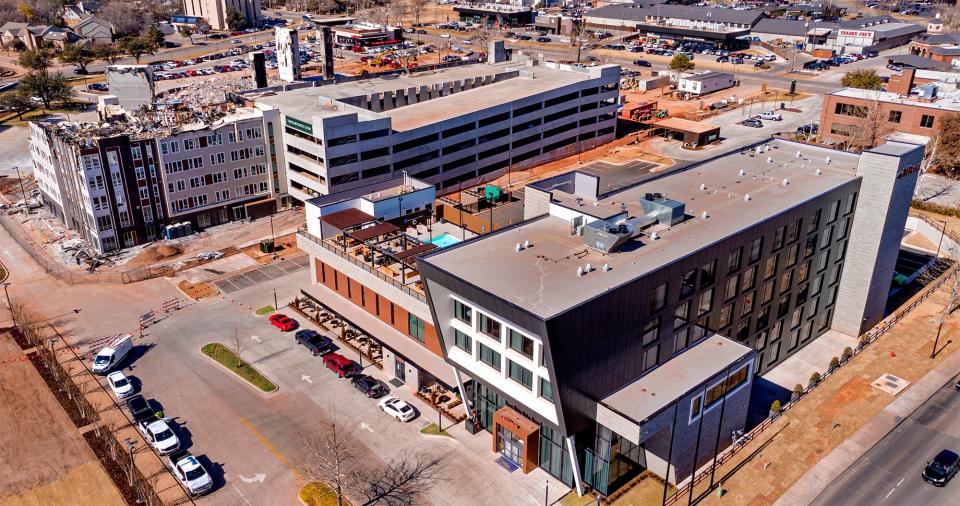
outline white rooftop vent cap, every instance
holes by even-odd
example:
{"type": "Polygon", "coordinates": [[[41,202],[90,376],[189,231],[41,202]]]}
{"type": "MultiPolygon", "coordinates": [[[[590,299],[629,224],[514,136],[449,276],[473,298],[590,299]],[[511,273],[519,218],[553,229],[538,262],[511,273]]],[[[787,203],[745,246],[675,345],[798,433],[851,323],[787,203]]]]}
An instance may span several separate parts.
{"type": "Polygon", "coordinates": [[[752,198],[750,194],[748,193],[746,194],[745,194],[743,199],[744,201],[749,202],[751,199],[752,198]]]}
{"type": "Polygon", "coordinates": [[[585,272],[591,272],[593,269],[592,265],[589,263],[587,263],[585,267],[585,272]]]}
{"type": "Polygon", "coordinates": [[[739,175],[741,176],[745,176],[746,175],[746,171],[744,169],[740,169],[739,171],[739,175]]]}
{"type": "Polygon", "coordinates": [[[802,154],[801,151],[798,150],[796,153],[796,158],[802,158],[802,154]]]}
{"type": "Polygon", "coordinates": [[[602,270],[605,271],[610,271],[611,269],[610,265],[606,263],[602,266],[602,270]]]}
{"type": "Polygon", "coordinates": [[[531,247],[531,244],[529,240],[525,240],[523,244],[524,249],[525,248],[527,248],[531,247]]]}
{"type": "Polygon", "coordinates": [[[762,146],[758,146],[755,148],[755,152],[758,154],[762,153],[762,146]]]}
{"type": "Polygon", "coordinates": [[[700,190],[703,191],[707,189],[707,185],[705,184],[701,184],[700,186],[700,190]]]}
{"type": "Polygon", "coordinates": [[[788,178],[784,178],[782,182],[783,187],[784,186],[788,186],[789,185],[789,181],[788,178]]]}
{"type": "Polygon", "coordinates": [[[577,276],[583,276],[584,273],[583,268],[584,267],[578,267],[576,272],[577,276]]]}
{"type": "Polygon", "coordinates": [[[764,152],[769,152],[770,148],[771,149],[769,144],[765,144],[764,147],[764,152]]]}
{"type": "Polygon", "coordinates": [[[767,163],[771,163],[773,162],[772,157],[768,156],[767,161],[767,163]]]}
{"type": "Polygon", "coordinates": [[[815,175],[820,176],[822,174],[822,170],[818,168],[815,172],[815,175]]]}
{"type": "Polygon", "coordinates": [[[827,156],[825,160],[826,164],[830,165],[829,164],[831,163],[831,159],[830,156],[827,156]]]}
{"type": "Polygon", "coordinates": [[[700,216],[704,219],[708,218],[709,216],[707,211],[703,211],[700,216]]]}
{"type": "Polygon", "coordinates": [[[519,252],[523,250],[523,246],[519,243],[517,243],[515,247],[515,249],[518,253],[519,252]]]}
{"type": "Polygon", "coordinates": [[[653,232],[650,237],[651,237],[652,240],[656,240],[659,239],[659,235],[655,232],[653,232]]]}

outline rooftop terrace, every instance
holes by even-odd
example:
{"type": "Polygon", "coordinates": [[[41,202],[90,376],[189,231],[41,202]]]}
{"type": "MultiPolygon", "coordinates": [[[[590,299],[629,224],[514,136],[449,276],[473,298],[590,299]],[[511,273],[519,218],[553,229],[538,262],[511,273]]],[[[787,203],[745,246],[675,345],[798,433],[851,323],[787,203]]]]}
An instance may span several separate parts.
{"type": "Polygon", "coordinates": [[[583,238],[573,234],[570,219],[546,215],[484,237],[429,254],[419,261],[432,264],[545,319],[566,311],[607,291],[685,257],[738,232],[802,204],[856,178],[859,155],[782,140],[772,140],[760,146],[762,152],[751,149],[736,151],[599,198],[596,202],[554,188],[552,205],[567,208],[562,214],[582,213],[605,219],[625,212],[632,218],[646,215],[639,203],[647,193],[662,193],[667,198],[685,203],[687,220],[674,226],[654,225],[613,253],[605,254],[585,245],[583,238]],[[592,271],[578,277],[577,269],[591,263],[592,271]],[[517,252],[516,245],[530,241],[530,247],[517,252]]]}

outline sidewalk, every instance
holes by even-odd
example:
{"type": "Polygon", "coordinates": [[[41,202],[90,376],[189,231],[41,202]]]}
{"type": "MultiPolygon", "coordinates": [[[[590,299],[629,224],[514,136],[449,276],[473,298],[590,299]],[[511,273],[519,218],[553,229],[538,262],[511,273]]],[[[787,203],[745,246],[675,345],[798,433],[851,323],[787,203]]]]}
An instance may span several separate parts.
{"type": "MultiPolygon", "coordinates": [[[[704,499],[705,504],[771,504],[777,502],[784,505],[807,504],[826,486],[827,482],[884,435],[895,423],[922,403],[956,371],[960,369],[960,354],[955,354],[960,344],[947,341],[960,330],[960,318],[952,316],[945,323],[940,344],[942,351],[934,360],[930,358],[939,313],[949,296],[948,282],[884,335],[842,367],[777,420],[742,451],[718,468],[716,474],[727,493],[721,497],[711,494],[704,499]],[[896,398],[870,384],[887,373],[911,382],[911,386],[896,398]]],[[[707,489],[705,482],[697,487],[695,496],[707,489]]]]}

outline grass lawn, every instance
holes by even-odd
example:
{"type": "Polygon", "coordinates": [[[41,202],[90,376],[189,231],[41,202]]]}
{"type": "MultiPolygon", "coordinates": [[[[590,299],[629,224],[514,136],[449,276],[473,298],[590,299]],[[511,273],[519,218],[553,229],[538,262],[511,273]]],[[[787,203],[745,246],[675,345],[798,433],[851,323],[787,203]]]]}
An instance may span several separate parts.
{"type": "Polygon", "coordinates": [[[447,431],[443,430],[441,431],[438,426],[434,423],[430,423],[430,424],[420,429],[420,433],[427,435],[435,436],[439,436],[452,437],[447,431]]]}
{"type": "Polygon", "coordinates": [[[10,114],[4,117],[0,121],[0,125],[7,126],[28,126],[28,121],[45,117],[52,114],[75,114],[82,111],[71,106],[66,108],[53,108],[44,110],[41,108],[34,109],[23,113],[19,120],[16,114],[10,114]]]}
{"type": "Polygon", "coordinates": [[[255,310],[255,314],[258,316],[263,316],[274,311],[275,309],[272,305],[268,305],[259,308],[255,310]]]}
{"type": "MultiPolygon", "coordinates": [[[[325,484],[320,482],[310,482],[302,487],[299,493],[299,497],[302,502],[308,506],[337,506],[337,501],[336,496],[333,490],[325,484]]],[[[345,498],[342,504],[349,506],[350,504],[345,498]]]]}
{"type": "Polygon", "coordinates": [[[254,367],[244,362],[238,367],[238,360],[236,354],[225,345],[218,343],[210,343],[205,345],[201,348],[201,352],[210,357],[228,369],[264,392],[273,392],[278,389],[277,385],[258,372],[254,367]]]}

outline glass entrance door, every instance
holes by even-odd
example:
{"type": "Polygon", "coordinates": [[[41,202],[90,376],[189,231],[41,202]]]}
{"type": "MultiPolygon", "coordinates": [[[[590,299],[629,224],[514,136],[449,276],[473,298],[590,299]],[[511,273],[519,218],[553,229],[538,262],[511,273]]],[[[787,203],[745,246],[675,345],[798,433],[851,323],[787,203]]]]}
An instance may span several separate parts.
{"type": "Polygon", "coordinates": [[[405,363],[398,355],[395,360],[395,378],[401,381],[405,381],[405,363]]]}
{"type": "Polygon", "coordinates": [[[498,426],[497,443],[498,452],[509,460],[509,461],[518,466],[522,465],[521,455],[522,451],[522,443],[508,430],[502,426],[498,426]]]}

